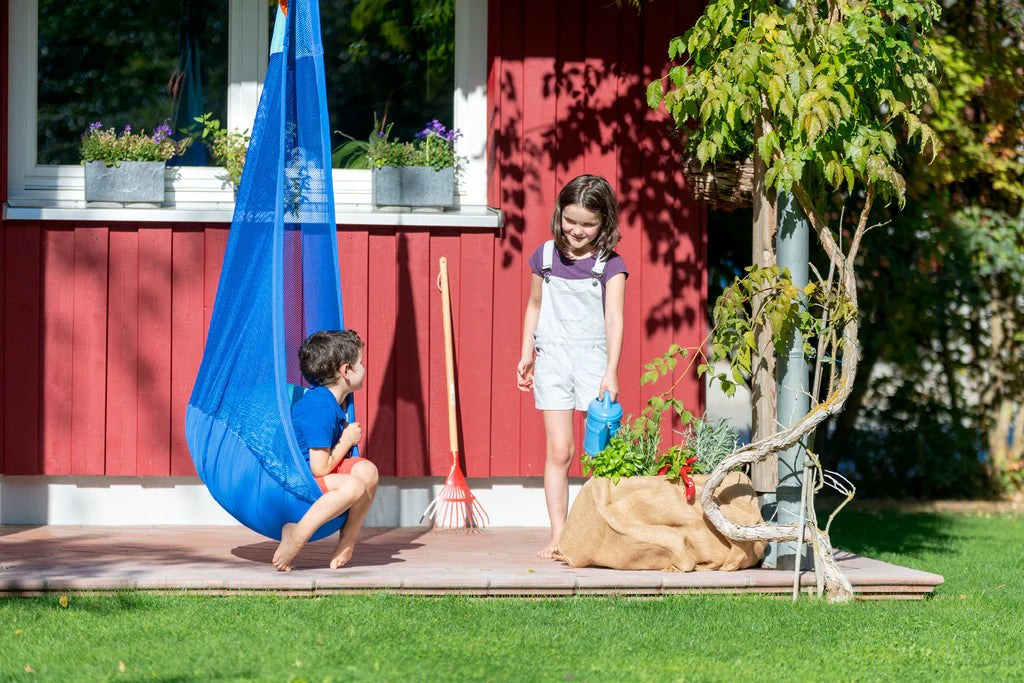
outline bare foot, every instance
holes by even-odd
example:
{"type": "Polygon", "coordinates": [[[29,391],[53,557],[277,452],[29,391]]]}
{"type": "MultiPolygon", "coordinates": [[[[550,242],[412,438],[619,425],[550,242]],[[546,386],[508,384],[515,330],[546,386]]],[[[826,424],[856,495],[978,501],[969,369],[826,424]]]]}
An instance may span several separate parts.
{"type": "Polygon", "coordinates": [[[341,539],[336,547],[330,563],[330,569],[338,569],[347,563],[352,557],[354,549],[354,544],[341,539]]]}
{"type": "Polygon", "coordinates": [[[548,559],[553,559],[553,552],[556,547],[555,541],[551,541],[546,547],[536,553],[538,557],[548,559]]]}
{"type": "Polygon", "coordinates": [[[299,552],[301,545],[295,539],[293,533],[296,523],[286,523],[282,529],[282,539],[273,557],[272,562],[275,568],[279,571],[291,571],[290,563],[299,552]]]}

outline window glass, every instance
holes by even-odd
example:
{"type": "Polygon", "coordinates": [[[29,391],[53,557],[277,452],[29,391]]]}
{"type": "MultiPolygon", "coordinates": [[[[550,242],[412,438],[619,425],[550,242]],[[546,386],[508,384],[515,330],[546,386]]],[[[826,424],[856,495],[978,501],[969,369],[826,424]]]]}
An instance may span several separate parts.
{"type": "MultiPolygon", "coordinates": [[[[95,121],[121,132],[126,125],[151,132],[169,118],[174,131],[191,126],[194,117],[209,112],[226,124],[228,20],[228,0],[75,0],[39,0],[38,23],[37,159],[40,164],[78,164],[80,135],[95,121]]],[[[185,165],[206,165],[204,147],[194,144],[187,156],[170,162],[185,165]]]]}
{"type": "Polygon", "coordinates": [[[437,119],[450,129],[453,125],[454,97],[455,0],[325,0],[320,6],[328,105],[333,146],[337,147],[347,141],[346,135],[358,140],[367,140],[374,129],[375,121],[392,124],[391,136],[409,140],[433,119],[437,119]]]}

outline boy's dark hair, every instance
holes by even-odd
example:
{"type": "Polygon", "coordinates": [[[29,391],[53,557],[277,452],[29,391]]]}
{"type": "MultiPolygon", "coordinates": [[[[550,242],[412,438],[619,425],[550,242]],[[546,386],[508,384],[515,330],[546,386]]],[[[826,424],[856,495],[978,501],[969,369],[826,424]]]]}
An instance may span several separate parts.
{"type": "Polygon", "coordinates": [[[338,378],[338,368],[344,364],[354,364],[358,360],[360,351],[365,344],[353,330],[323,330],[310,335],[302,344],[298,352],[300,372],[312,386],[320,386],[334,383],[338,378]]]}
{"type": "Polygon", "coordinates": [[[551,222],[551,230],[557,248],[564,253],[568,253],[570,248],[561,228],[562,214],[565,207],[575,204],[600,215],[602,223],[594,243],[598,255],[610,253],[617,244],[621,236],[618,228],[617,201],[614,193],[608,182],[600,176],[588,175],[580,175],[567,183],[559,193],[551,222]]]}

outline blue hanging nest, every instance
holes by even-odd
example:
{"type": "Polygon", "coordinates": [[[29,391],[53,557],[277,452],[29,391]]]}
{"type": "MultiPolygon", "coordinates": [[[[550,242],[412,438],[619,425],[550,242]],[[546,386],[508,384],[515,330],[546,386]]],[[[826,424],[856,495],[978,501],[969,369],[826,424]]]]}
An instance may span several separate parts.
{"type": "MultiPolygon", "coordinates": [[[[215,498],[235,519],[260,534],[279,540],[283,524],[299,520],[322,494],[297,444],[289,413],[301,379],[297,357],[298,347],[308,334],[325,329],[344,329],[330,159],[330,145],[319,12],[316,1],[292,0],[286,14],[278,8],[268,68],[239,190],[203,358],[186,413],[186,438],[197,472],[215,498]]],[[[338,532],[347,517],[343,515],[317,530],[313,540],[338,532]]],[[[350,421],[355,418],[351,399],[347,406],[350,421]]]]}

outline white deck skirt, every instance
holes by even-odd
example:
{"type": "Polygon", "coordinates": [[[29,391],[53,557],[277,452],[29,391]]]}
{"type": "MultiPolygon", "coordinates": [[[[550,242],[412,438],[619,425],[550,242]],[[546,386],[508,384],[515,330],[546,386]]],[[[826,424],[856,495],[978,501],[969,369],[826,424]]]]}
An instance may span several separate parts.
{"type": "MultiPolygon", "coordinates": [[[[238,524],[216,502],[199,479],[192,477],[8,476],[0,476],[0,525],[225,525],[238,524]]],[[[468,479],[469,487],[487,512],[491,526],[549,526],[541,478],[468,479]]],[[[424,509],[440,491],[444,481],[442,477],[403,478],[383,477],[365,526],[372,527],[417,526],[424,509]]],[[[585,480],[575,478],[570,480],[570,505],[585,480]]]]}

